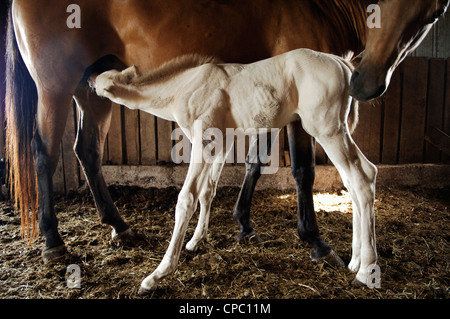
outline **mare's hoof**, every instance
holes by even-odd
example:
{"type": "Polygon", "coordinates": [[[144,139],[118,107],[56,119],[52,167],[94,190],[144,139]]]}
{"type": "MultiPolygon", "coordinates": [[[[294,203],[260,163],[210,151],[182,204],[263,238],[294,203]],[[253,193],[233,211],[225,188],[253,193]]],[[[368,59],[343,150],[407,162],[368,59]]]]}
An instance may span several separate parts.
{"type": "Polygon", "coordinates": [[[135,233],[129,228],[123,232],[117,233],[114,228],[112,231],[112,240],[115,241],[119,241],[125,243],[131,243],[135,241],[136,237],[135,233]]]}
{"type": "Polygon", "coordinates": [[[316,258],[311,257],[313,262],[318,263],[326,263],[332,266],[336,267],[345,268],[345,264],[342,260],[336,253],[334,250],[331,250],[329,254],[322,257],[316,258]]]}
{"type": "Polygon", "coordinates": [[[255,244],[260,244],[263,242],[261,238],[259,237],[255,231],[252,231],[252,232],[248,234],[242,233],[238,236],[237,240],[239,243],[243,243],[248,244],[246,243],[255,244]]]}
{"type": "Polygon", "coordinates": [[[62,245],[51,248],[44,248],[41,255],[43,259],[44,264],[47,264],[51,262],[56,262],[67,254],[67,250],[64,244],[62,244],[62,245]]]}

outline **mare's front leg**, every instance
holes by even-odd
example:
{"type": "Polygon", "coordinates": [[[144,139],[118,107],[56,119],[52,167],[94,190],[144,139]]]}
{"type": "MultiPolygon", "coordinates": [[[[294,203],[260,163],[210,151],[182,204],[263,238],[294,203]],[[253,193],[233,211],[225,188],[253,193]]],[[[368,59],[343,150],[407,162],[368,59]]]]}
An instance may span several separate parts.
{"type": "Polygon", "coordinates": [[[101,168],[105,139],[110,126],[111,114],[111,101],[99,97],[88,88],[87,85],[80,84],[76,91],[75,100],[77,104],[79,117],[77,138],[75,144],[74,149],[85,175],[96,205],[101,222],[112,227],[112,238],[133,239],[134,235],[127,224],[123,220],[113,202],[104,179],[101,168]]]}
{"type": "Polygon", "coordinates": [[[315,177],[315,141],[310,135],[306,133],[302,126],[301,121],[296,121],[291,123],[287,127],[288,137],[291,161],[291,171],[296,184],[298,209],[297,207],[298,221],[298,232],[300,239],[312,245],[313,249],[311,253],[311,257],[313,261],[325,261],[335,266],[346,267],[341,259],[329,246],[321,237],[317,223],[313,200],[313,188],[315,177]]]}
{"type": "MultiPolygon", "coordinates": [[[[251,143],[249,149],[249,155],[246,157],[245,164],[246,171],[244,180],[237,200],[233,210],[233,218],[239,224],[240,230],[237,240],[240,241],[245,238],[248,238],[253,241],[260,242],[262,241],[255,232],[250,222],[250,211],[252,199],[258,180],[261,176],[261,172],[263,165],[258,156],[254,156],[257,152],[259,141],[259,135],[254,139],[250,139],[251,143]]],[[[267,138],[267,153],[269,153],[271,149],[271,138],[267,138]]]]}

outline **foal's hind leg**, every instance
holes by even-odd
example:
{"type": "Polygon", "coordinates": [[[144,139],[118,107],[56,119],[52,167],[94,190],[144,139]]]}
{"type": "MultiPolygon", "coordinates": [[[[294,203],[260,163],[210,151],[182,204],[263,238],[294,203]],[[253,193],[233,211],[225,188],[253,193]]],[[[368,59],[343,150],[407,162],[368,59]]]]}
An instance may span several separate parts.
{"type": "Polygon", "coordinates": [[[111,116],[111,102],[106,99],[102,99],[90,91],[87,86],[82,84],[77,88],[75,98],[78,108],[79,115],[78,132],[74,149],[81,165],[94,198],[95,203],[102,223],[110,225],[113,229],[113,238],[118,236],[126,239],[133,238],[134,234],[120,216],[115,206],[108,190],[102,174],[101,166],[105,140],[109,128],[111,116]]]}
{"type": "Polygon", "coordinates": [[[376,167],[366,159],[354,142],[348,132],[343,132],[333,137],[317,137],[318,142],[322,145],[339,172],[345,185],[351,194],[354,209],[353,228],[352,260],[348,267],[353,271],[357,271],[356,281],[364,284],[368,284],[368,279],[370,275],[370,266],[376,263],[377,259],[375,236],[374,202],[375,196],[375,183],[377,171],[376,167]]]}
{"type": "Polygon", "coordinates": [[[220,155],[213,164],[211,171],[211,177],[202,188],[199,196],[200,210],[199,218],[197,226],[194,234],[190,241],[186,245],[186,249],[189,251],[195,251],[199,243],[205,238],[206,238],[209,222],[211,205],[216,193],[217,186],[223,167],[223,162],[220,155]]]}

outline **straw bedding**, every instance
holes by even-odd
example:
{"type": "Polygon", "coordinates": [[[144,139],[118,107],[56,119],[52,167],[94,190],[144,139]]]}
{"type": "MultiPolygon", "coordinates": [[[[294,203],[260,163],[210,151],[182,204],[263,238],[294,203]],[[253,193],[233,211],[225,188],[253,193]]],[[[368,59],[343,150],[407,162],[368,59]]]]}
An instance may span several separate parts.
{"type": "MultiPolygon", "coordinates": [[[[437,190],[409,189],[381,189],[377,191],[376,210],[377,247],[381,272],[381,289],[372,289],[351,286],[354,274],[345,269],[338,269],[326,264],[313,264],[309,258],[310,247],[300,241],[296,232],[296,195],[294,191],[260,191],[255,193],[252,209],[252,223],[264,243],[258,244],[250,242],[236,243],[238,227],[232,218],[231,212],[239,191],[235,188],[221,188],[213,203],[208,239],[194,255],[183,250],[176,273],[163,280],[158,289],[146,298],[388,298],[450,298],[449,248],[450,230],[449,216],[450,189],[437,190]]],[[[174,213],[178,190],[173,188],[160,190],[125,187],[109,187],[120,213],[138,235],[134,244],[118,244],[110,240],[110,228],[100,224],[91,196],[87,193],[74,193],[65,198],[58,198],[56,208],[60,224],[60,231],[69,251],[69,255],[57,263],[43,265],[40,255],[43,242],[42,234],[29,248],[20,235],[20,219],[8,202],[0,202],[0,245],[1,249],[0,298],[143,298],[136,294],[141,280],[157,267],[165,252],[173,229],[174,213]],[[81,289],[68,289],[66,271],[69,264],[77,264],[81,270],[81,289]]],[[[315,193],[315,204],[319,226],[323,236],[347,264],[351,256],[352,215],[350,196],[344,189],[333,193],[315,193]]],[[[195,216],[188,231],[188,237],[192,236],[196,223],[195,216]]]]}

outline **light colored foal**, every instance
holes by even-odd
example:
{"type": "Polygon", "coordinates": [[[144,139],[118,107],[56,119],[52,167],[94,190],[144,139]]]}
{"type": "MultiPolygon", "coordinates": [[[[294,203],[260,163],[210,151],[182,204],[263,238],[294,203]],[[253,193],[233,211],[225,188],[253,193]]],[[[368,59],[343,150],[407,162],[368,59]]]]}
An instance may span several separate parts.
{"type": "Polygon", "coordinates": [[[306,49],[300,49],[249,65],[223,64],[216,60],[195,55],[184,56],[171,61],[157,69],[141,75],[135,66],[121,72],[114,70],[90,78],[91,83],[99,95],[133,109],[138,109],[177,123],[192,143],[191,161],[185,182],[179,194],[175,215],[175,224],[172,238],[163,260],[154,272],[142,281],[140,292],[144,292],[155,289],[163,278],[174,272],[177,266],[188,223],[193,215],[199,201],[201,206],[199,222],[193,238],[186,246],[192,251],[206,235],[211,204],[224,163],[230,147],[217,150],[214,159],[207,161],[203,158],[204,129],[215,128],[225,133],[227,128],[255,129],[268,128],[281,128],[300,116],[304,129],[319,142],[340,173],[344,184],[350,192],[353,203],[353,230],[352,257],[348,268],[356,273],[356,281],[367,284],[371,275],[371,268],[377,260],[375,237],[374,207],[376,168],[360,151],[350,134],[357,121],[357,102],[350,97],[348,91],[352,69],[350,63],[337,56],[317,52],[306,49]],[[195,130],[195,125],[200,120],[203,130],[195,130]]]}

